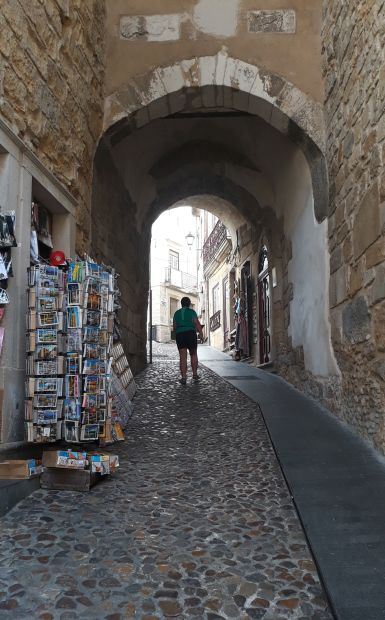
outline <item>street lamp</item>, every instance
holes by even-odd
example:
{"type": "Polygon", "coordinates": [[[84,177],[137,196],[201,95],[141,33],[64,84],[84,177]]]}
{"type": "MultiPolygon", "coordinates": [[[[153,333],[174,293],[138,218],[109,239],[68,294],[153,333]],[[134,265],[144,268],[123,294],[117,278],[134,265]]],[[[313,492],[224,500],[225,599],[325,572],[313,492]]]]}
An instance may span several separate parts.
{"type": "Polygon", "coordinates": [[[186,236],[185,238],[188,246],[191,249],[192,246],[195,238],[193,234],[190,231],[186,236]]]}

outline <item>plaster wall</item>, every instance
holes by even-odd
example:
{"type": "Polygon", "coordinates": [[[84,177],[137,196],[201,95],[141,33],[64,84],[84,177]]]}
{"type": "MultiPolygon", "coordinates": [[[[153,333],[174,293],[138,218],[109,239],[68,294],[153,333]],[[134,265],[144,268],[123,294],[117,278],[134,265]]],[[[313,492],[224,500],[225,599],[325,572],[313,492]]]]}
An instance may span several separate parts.
{"type": "Polygon", "coordinates": [[[277,196],[278,210],[284,213],[284,231],[292,249],[292,256],[288,264],[288,276],[293,288],[292,299],[290,303],[290,319],[289,332],[293,347],[303,347],[305,369],[317,376],[326,377],[340,374],[331,343],[331,333],[329,311],[329,291],[328,287],[330,263],[326,222],[318,223],[315,218],[311,179],[308,165],[302,153],[298,151],[287,159],[277,185],[277,196]]]}
{"type": "Polygon", "coordinates": [[[142,0],[115,0],[107,3],[107,61],[106,84],[107,95],[125,85],[130,78],[147,72],[150,67],[166,66],[185,58],[216,55],[223,47],[232,56],[253,64],[285,77],[318,101],[322,100],[321,60],[320,36],[322,12],[322,0],[272,0],[267,4],[262,0],[147,0],[144,7],[142,0]],[[275,20],[270,20],[272,27],[258,27],[254,32],[250,12],[265,10],[295,12],[295,33],[277,28],[275,20]],[[141,16],[142,30],[133,29],[139,36],[125,36],[120,27],[120,20],[127,16],[141,16]],[[165,33],[171,22],[174,26],[168,37],[165,33]],[[149,27],[145,20],[149,16],[153,23],[149,27]],[[169,16],[168,20],[164,21],[164,16],[169,16]]]}
{"type": "MultiPolygon", "coordinates": [[[[209,276],[208,283],[208,288],[209,292],[208,299],[208,315],[207,320],[206,333],[209,333],[209,341],[210,345],[219,350],[223,351],[224,347],[223,316],[224,309],[223,306],[223,279],[229,274],[229,264],[224,260],[220,262],[220,263],[216,271],[209,276]],[[218,285],[219,287],[219,299],[220,321],[221,323],[219,328],[214,331],[210,331],[210,317],[214,314],[213,303],[213,288],[218,285]]],[[[227,309],[228,321],[231,325],[232,318],[229,315],[229,309],[227,309]]]]}

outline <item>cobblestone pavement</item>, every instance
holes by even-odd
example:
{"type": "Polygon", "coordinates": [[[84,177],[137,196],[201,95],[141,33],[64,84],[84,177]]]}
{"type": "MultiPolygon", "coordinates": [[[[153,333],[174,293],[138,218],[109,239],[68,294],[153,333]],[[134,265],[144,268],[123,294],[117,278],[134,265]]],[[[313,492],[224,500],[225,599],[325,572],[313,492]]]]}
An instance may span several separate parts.
{"type": "Polygon", "coordinates": [[[283,620],[289,618],[301,620],[327,620],[331,618],[310,553],[257,406],[207,369],[201,369],[201,382],[184,386],[177,383],[177,363],[174,346],[159,349],[153,365],[141,374],[134,416],[130,423],[128,440],[117,448],[121,461],[120,473],[103,481],[88,494],[39,490],[19,504],[1,521],[0,550],[0,618],[18,620],[138,619],[153,620],[160,618],[248,619],[283,620]]]}

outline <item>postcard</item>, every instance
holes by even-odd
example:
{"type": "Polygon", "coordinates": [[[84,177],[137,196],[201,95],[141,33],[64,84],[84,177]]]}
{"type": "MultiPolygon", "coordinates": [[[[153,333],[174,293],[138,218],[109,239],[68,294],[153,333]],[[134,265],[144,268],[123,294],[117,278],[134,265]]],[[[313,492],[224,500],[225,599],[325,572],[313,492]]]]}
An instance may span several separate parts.
{"type": "Polygon", "coordinates": [[[71,261],[68,266],[68,283],[83,282],[85,275],[84,269],[84,265],[83,261],[71,261]]]}
{"type": "Polygon", "coordinates": [[[100,356],[100,348],[98,344],[94,343],[86,343],[84,346],[83,352],[83,356],[86,358],[91,359],[98,359],[100,356]]]}
{"type": "Polygon", "coordinates": [[[37,361],[35,364],[35,374],[38,375],[47,375],[49,376],[58,374],[58,366],[57,361],[37,361]]]}
{"type": "Polygon", "coordinates": [[[78,328],[82,327],[82,311],[80,307],[76,306],[72,306],[68,308],[67,309],[67,324],[69,329],[72,328],[78,328]]]}
{"type": "Polygon", "coordinates": [[[70,442],[79,442],[79,422],[66,420],[64,424],[64,437],[65,441],[70,442]]]}
{"type": "Polygon", "coordinates": [[[38,318],[38,327],[48,327],[56,325],[60,324],[59,323],[59,321],[58,312],[54,311],[52,312],[39,312],[37,316],[38,318]]]}
{"type": "Polygon", "coordinates": [[[75,398],[75,399],[80,397],[81,387],[81,383],[79,375],[67,375],[65,378],[65,394],[66,398],[75,398]]]}
{"type": "Polygon", "coordinates": [[[100,332],[99,327],[90,326],[86,326],[84,329],[84,341],[87,343],[98,343],[99,341],[99,336],[100,332]]]}
{"type": "Polygon", "coordinates": [[[53,409],[39,409],[34,411],[34,421],[38,424],[49,424],[55,422],[57,422],[57,410],[53,409]]]}
{"type": "Polygon", "coordinates": [[[55,360],[57,356],[58,350],[57,344],[48,344],[44,345],[41,345],[37,346],[35,354],[35,358],[38,360],[55,360]]]}
{"type": "Polygon", "coordinates": [[[106,370],[106,364],[104,360],[96,359],[85,359],[83,369],[83,374],[96,375],[105,374],[106,370]]]}
{"type": "Polygon", "coordinates": [[[35,383],[35,392],[51,392],[60,395],[60,388],[62,385],[62,379],[58,379],[57,377],[37,377],[35,383]]]}
{"type": "Polygon", "coordinates": [[[99,394],[93,393],[84,393],[83,398],[82,405],[83,407],[88,409],[97,408],[99,404],[99,394]]]}
{"type": "Polygon", "coordinates": [[[57,330],[55,329],[37,329],[37,338],[36,340],[38,344],[45,344],[56,343],[57,341],[57,330]]]}
{"type": "Polygon", "coordinates": [[[65,398],[63,405],[63,412],[65,420],[80,421],[81,417],[81,408],[80,401],[76,399],[71,399],[65,398]]]}
{"type": "Polygon", "coordinates": [[[73,375],[80,374],[82,369],[82,360],[81,355],[75,352],[69,352],[71,353],[67,353],[66,362],[66,374],[73,375]]]}
{"type": "Polygon", "coordinates": [[[58,308],[58,297],[54,297],[50,296],[52,297],[39,297],[37,301],[37,308],[38,312],[43,313],[48,313],[56,311],[58,308]]]}
{"type": "Polygon", "coordinates": [[[81,352],[83,347],[82,338],[82,329],[71,329],[68,334],[67,339],[67,347],[66,347],[68,352],[81,352]]]}
{"type": "Polygon", "coordinates": [[[97,440],[99,435],[99,425],[97,424],[87,424],[83,426],[82,425],[81,434],[81,440],[97,440]]]}
{"type": "Polygon", "coordinates": [[[98,327],[100,326],[101,316],[101,314],[99,310],[86,310],[85,325],[89,326],[98,327]]]}
{"type": "Polygon", "coordinates": [[[99,279],[98,278],[89,277],[86,281],[86,291],[88,295],[100,295],[101,293],[101,284],[99,279]]]}
{"type": "Polygon", "coordinates": [[[94,277],[98,278],[101,274],[101,268],[99,264],[88,261],[87,260],[85,264],[86,270],[86,276],[94,277]]]}
{"type": "Polygon", "coordinates": [[[36,393],[34,399],[34,406],[38,408],[56,408],[57,400],[57,394],[55,393],[51,394],[45,393],[36,393]]]}
{"type": "Polygon", "coordinates": [[[68,294],[68,306],[79,305],[81,305],[82,301],[82,285],[76,282],[70,282],[67,284],[68,294]]]}

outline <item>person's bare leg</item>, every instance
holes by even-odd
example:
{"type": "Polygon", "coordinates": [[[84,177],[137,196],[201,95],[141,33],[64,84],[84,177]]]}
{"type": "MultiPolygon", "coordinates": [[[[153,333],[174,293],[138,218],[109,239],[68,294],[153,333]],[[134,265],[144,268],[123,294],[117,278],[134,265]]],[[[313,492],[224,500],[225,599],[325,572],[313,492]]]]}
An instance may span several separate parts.
{"type": "Polygon", "coordinates": [[[193,377],[197,377],[198,365],[198,358],[197,351],[194,352],[190,354],[191,360],[191,365],[192,369],[193,377]]]}
{"type": "Polygon", "coordinates": [[[186,379],[187,373],[187,349],[184,348],[179,350],[180,362],[180,370],[182,379],[186,379]]]}

